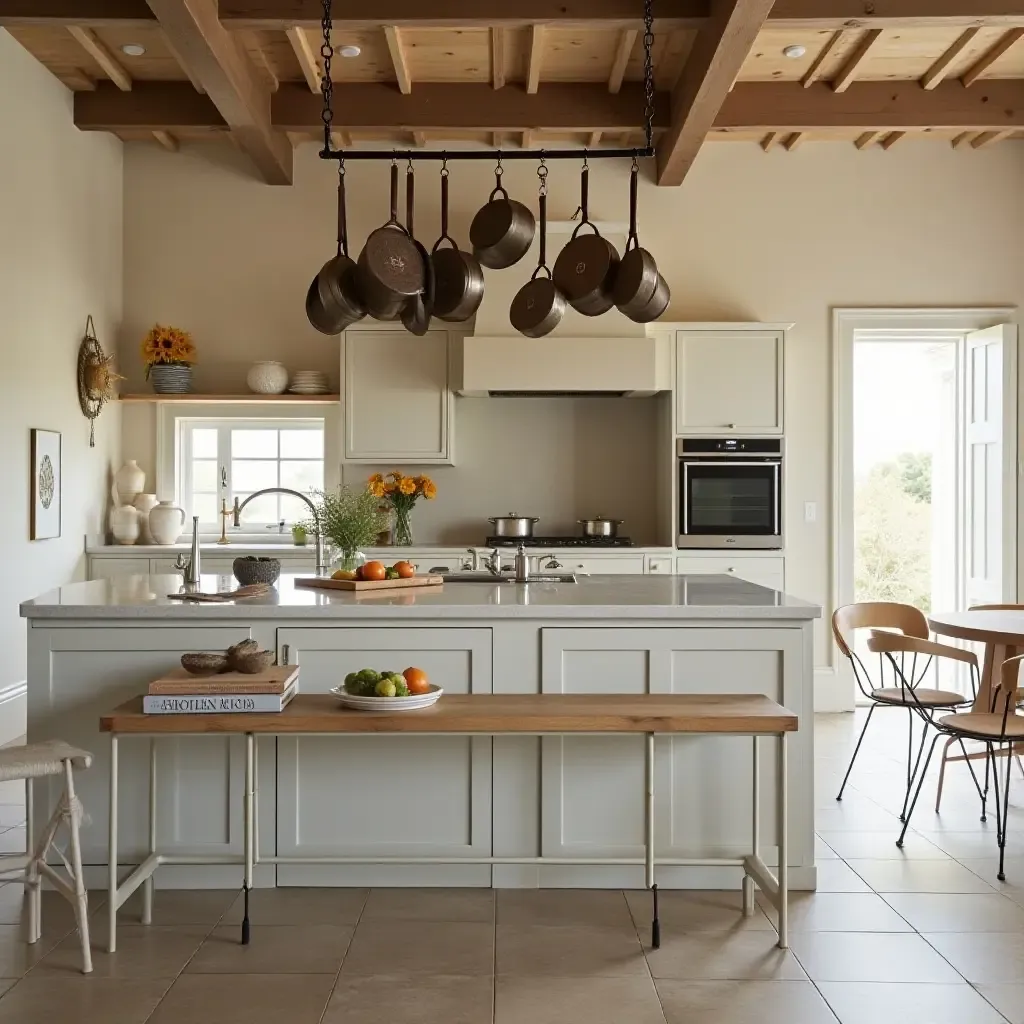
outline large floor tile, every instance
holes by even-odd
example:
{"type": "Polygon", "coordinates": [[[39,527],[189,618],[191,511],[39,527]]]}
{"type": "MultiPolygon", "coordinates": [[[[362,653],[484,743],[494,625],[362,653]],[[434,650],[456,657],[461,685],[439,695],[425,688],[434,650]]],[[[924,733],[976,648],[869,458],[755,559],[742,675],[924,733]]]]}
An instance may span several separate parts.
{"type": "Polygon", "coordinates": [[[819,989],[842,1024],[878,1024],[897,1020],[901,1024],[1004,1024],[1002,1017],[968,984],[846,983],[820,983],[819,989]]]}
{"type": "Polygon", "coordinates": [[[114,978],[33,976],[21,980],[0,999],[0,1023],[5,1024],[52,1024],[63,1021],[78,1024],[142,1024],[147,1021],[171,983],[170,979],[159,980],[114,978]]]}
{"type": "MultiPolygon", "coordinates": [[[[44,938],[61,938],[75,927],[75,912],[72,904],[59,893],[52,890],[43,890],[41,896],[42,934],[44,938]]],[[[20,883],[3,886],[0,890],[0,925],[27,925],[28,906],[23,887],[20,883]]],[[[91,893],[88,902],[88,913],[93,914],[104,905],[104,892],[91,893]]]]}
{"type": "Polygon", "coordinates": [[[678,981],[661,979],[656,982],[668,1024],[836,1024],[835,1017],[813,985],[806,981],[678,981]]]}
{"type": "Polygon", "coordinates": [[[816,861],[825,860],[833,860],[838,858],[838,854],[819,836],[815,835],[815,857],[816,861]]]}
{"type": "Polygon", "coordinates": [[[995,890],[1020,903],[1024,902],[1024,857],[1006,857],[1004,863],[1005,881],[998,880],[998,854],[994,852],[980,858],[957,858],[961,864],[988,884],[995,890]]]}
{"type": "Polygon", "coordinates": [[[1012,1024],[1024,1024],[1024,981],[1017,983],[996,984],[978,986],[977,991],[1002,1014],[1004,1018],[1012,1024]]]}
{"type": "Polygon", "coordinates": [[[503,889],[496,892],[496,921],[502,925],[551,925],[605,927],[632,929],[633,924],[626,896],[619,890],[554,889],[503,889]]]}
{"type": "MultiPolygon", "coordinates": [[[[856,893],[790,892],[789,925],[791,932],[814,932],[827,931],[850,932],[912,932],[911,926],[879,896],[870,892],[856,893]]],[[[769,920],[774,926],[778,917],[776,909],[759,892],[758,900],[769,920]]]]}
{"type": "Polygon", "coordinates": [[[970,932],[972,933],[928,933],[924,936],[952,966],[972,984],[1018,982],[1024,979],[1024,934],[970,932]]]}
{"type": "MultiPolygon", "coordinates": [[[[185,967],[207,935],[208,929],[204,926],[153,926],[125,925],[118,928],[117,935],[118,949],[112,954],[106,952],[105,928],[96,926],[91,936],[94,977],[162,979],[175,977],[185,967]]],[[[71,933],[37,964],[32,975],[78,975],[81,970],[81,951],[77,933],[71,933]]]]}
{"type": "Polygon", "coordinates": [[[959,983],[963,980],[923,938],[916,934],[819,932],[794,934],[791,941],[792,950],[813,982],[838,981],[928,983],[959,983]]]}
{"type": "MultiPolygon", "coordinates": [[[[742,894],[738,891],[681,891],[661,890],[659,894],[659,918],[664,929],[689,932],[728,931],[742,928],[771,930],[772,925],[759,906],[750,917],[744,917],[742,910],[742,894]]],[[[629,891],[626,895],[635,926],[644,934],[649,932],[652,913],[652,896],[647,891],[629,891]]]]}
{"type": "Polygon", "coordinates": [[[815,810],[815,827],[819,832],[860,831],[891,832],[895,837],[900,827],[899,816],[888,811],[864,797],[854,796],[846,798],[842,801],[819,807],[815,810]]]}
{"type": "Polygon", "coordinates": [[[382,975],[359,977],[341,975],[323,1019],[323,1024],[474,1024],[491,1024],[493,1004],[493,980],[489,977],[446,976],[420,977],[411,985],[407,975],[382,975]]]}
{"type": "MultiPolygon", "coordinates": [[[[250,890],[249,903],[250,920],[254,928],[264,925],[324,925],[347,926],[355,925],[365,904],[368,890],[359,888],[293,887],[250,890]]],[[[244,898],[240,893],[223,916],[222,924],[241,923],[244,911],[244,898]]]]}
{"type": "Polygon", "coordinates": [[[1024,908],[999,894],[890,893],[883,896],[887,903],[919,932],[1024,932],[1024,908]]]}
{"type": "Polygon", "coordinates": [[[342,969],[344,976],[368,976],[387,972],[393,974],[490,976],[494,966],[494,927],[489,923],[471,922],[373,921],[360,923],[342,969]]]}
{"type": "MultiPolygon", "coordinates": [[[[152,924],[164,926],[171,925],[207,924],[212,927],[220,921],[236,897],[235,890],[156,890],[154,894],[152,924]]],[[[143,894],[140,888],[118,911],[119,924],[137,923],[141,921],[143,894]]]]}
{"type": "Polygon", "coordinates": [[[423,888],[372,889],[359,919],[363,922],[383,920],[397,920],[485,922],[492,922],[494,918],[495,890],[479,888],[423,888]]]}
{"type": "Polygon", "coordinates": [[[495,1024],[569,1024],[576,1021],[591,1024],[664,1024],[665,1020],[658,994],[650,977],[593,977],[581,978],[502,976],[497,979],[495,997],[495,1024]]]}
{"type": "Polygon", "coordinates": [[[870,886],[843,860],[826,860],[817,862],[817,892],[856,892],[867,893],[871,891],[870,886]]]}
{"type": "Polygon", "coordinates": [[[252,929],[250,945],[242,945],[239,940],[239,929],[234,926],[221,926],[215,929],[201,946],[188,966],[189,973],[282,974],[333,974],[338,971],[349,947],[352,935],[352,928],[333,925],[256,925],[252,929]]]}
{"type": "Polygon", "coordinates": [[[615,928],[597,928],[587,925],[505,925],[498,923],[496,930],[496,965],[498,975],[611,976],[648,976],[642,947],[635,931],[615,928]]]}
{"type": "Polygon", "coordinates": [[[661,948],[657,950],[647,949],[647,959],[652,976],[657,979],[720,980],[805,980],[806,976],[791,951],[778,949],[774,932],[747,930],[729,933],[679,933],[663,930],[661,948]]]}
{"type": "Polygon", "coordinates": [[[819,829],[820,837],[843,859],[928,860],[949,860],[949,855],[922,836],[908,833],[902,849],[896,846],[898,831],[825,832],[819,829]]]}
{"type": "MultiPolygon", "coordinates": [[[[185,975],[176,980],[147,1024],[304,1024],[319,1024],[334,983],[333,975],[285,975],[269,974],[185,975]]],[[[0,1000],[0,1022],[2,1022],[2,1004],[0,1000]]]]}
{"type": "Polygon", "coordinates": [[[962,893],[992,893],[992,887],[971,871],[953,860],[941,861],[850,860],[847,864],[877,892],[962,893]]]}

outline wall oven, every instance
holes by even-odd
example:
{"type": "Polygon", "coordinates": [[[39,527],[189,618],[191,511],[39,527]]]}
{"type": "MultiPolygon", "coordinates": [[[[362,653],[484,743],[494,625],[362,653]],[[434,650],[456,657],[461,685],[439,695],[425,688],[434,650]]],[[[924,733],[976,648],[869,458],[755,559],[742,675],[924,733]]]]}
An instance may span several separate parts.
{"type": "Polygon", "coordinates": [[[680,438],[677,442],[678,479],[678,548],[779,549],[783,547],[782,505],[783,501],[783,440],[779,438],[680,438]]]}

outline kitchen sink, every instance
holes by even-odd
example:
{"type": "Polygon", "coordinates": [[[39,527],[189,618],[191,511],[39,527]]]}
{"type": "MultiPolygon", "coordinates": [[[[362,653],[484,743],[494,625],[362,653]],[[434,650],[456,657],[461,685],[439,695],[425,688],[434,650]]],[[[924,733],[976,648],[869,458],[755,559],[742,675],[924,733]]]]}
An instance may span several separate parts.
{"type": "MultiPolygon", "coordinates": [[[[513,584],[517,582],[514,575],[506,574],[497,576],[488,572],[472,571],[457,573],[447,573],[442,576],[444,583],[474,583],[495,585],[500,584],[513,584]]],[[[529,583],[578,583],[575,573],[566,574],[530,574],[529,583]]]]}

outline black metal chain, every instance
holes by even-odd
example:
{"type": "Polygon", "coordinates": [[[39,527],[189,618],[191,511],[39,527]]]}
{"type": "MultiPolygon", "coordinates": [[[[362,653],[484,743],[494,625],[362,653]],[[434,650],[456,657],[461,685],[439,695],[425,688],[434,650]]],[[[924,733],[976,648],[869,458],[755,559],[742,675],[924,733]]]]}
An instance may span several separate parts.
{"type": "Polygon", "coordinates": [[[323,105],[321,116],[324,127],[324,151],[329,152],[332,147],[331,130],[333,118],[332,100],[333,96],[333,84],[331,74],[331,64],[334,52],[331,40],[332,25],[331,10],[331,0],[323,0],[322,32],[323,40],[320,51],[323,62],[323,72],[322,83],[323,105]]]}
{"type": "Polygon", "coordinates": [[[653,66],[653,45],[654,41],[653,26],[653,0],[644,0],[644,35],[643,39],[644,55],[644,84],[645,102],[644,119],[645,147],[650,150],[653,146],[654,98],[655,92],[653,66]]]}

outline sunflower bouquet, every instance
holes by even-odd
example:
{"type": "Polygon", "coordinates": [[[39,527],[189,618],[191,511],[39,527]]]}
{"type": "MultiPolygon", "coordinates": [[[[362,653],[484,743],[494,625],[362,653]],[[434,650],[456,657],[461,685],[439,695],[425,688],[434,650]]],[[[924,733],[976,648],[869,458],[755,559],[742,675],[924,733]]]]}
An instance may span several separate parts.
{"type": "Polygon", "coordinates": [[[196,360],[196,350],[189,334],[182,330],[171,326],[167,327],[157,324],[147,334],[142,342],[141,351],[146,368],[146,377],[148,381],[152,367],[160,365],[191,367],[196,360]]]}
{"type": "Polygon", "coordinates": [[[436,484],[426,475],[408,476],[394,470],[386,474],[374,474],[369,478],[368,487],[370,493],[379,499],[383,499],[386,505],[394,511],[395,521],[393,540],[396,545],[407,546],[412,544],[410,513],[420,499],[433,500],[437,494],[436,484]]]}

